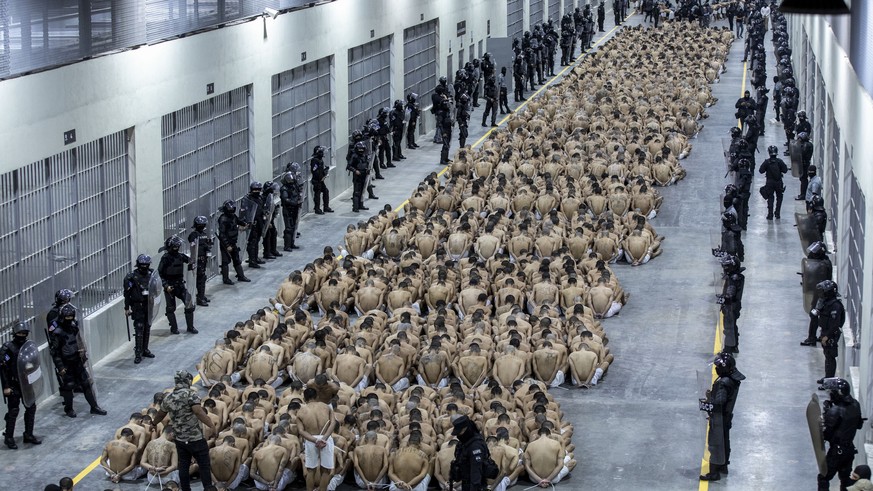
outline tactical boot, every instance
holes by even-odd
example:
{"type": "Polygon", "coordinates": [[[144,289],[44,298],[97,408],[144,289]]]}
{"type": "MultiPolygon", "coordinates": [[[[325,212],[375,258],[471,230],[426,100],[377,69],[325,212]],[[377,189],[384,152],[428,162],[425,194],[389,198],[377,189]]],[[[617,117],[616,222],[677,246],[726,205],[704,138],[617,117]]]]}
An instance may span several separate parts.
{"type": "Polygon", "coordinates": [[[244,275],[241,275],[237,276],[237,281],[242,282],[250,282],[251,280],[245,276],[244,275]]]}
{"type": "Polygon", "coordinates": [[[32,444],[37,445],[41,444],[42,440],[31,433],[30,434],[26,433],[25,433],[23,437],[23,442],[32,444]]]}
{"type": "Polygon", "coordinates": [[[187,332],[192,334],[196,334],[199,332],[194,326],[194,310],[185,310],[185,318],[186,322],[187,332]]]}
{"type": "Polygon", "coordinates": [[[143,340],[141,335],[135,335],[134,338],[135,345],[134,350],[135,357],[133,363],[138,364],[142,362],[142,348],[143,340]]]}
{"type": "Polygon", "coordinates": [[[314,213],[319,215],[323,215],[324,213],[325,212],[318,208],[316,208],[315,210],[314,208],[314,213]]]}
{"type": "Polygon", "coordinates": [[[96,405],[91,407],[90,412],[91,414],[105,416],[107,413],[107,411],[96,405]]]}
{"type": "Polygon", "coordinates": [[[277,249],[273,249],[271,252],[272,255],[276,257],[281,257],[284,256],[280,253],[279,253],[277,249]]]}
{"type": "Polygon", "coordinates": [[[222,278],[223,284],[229,285],[233,285],[234,283],[230,278],[228,272],[226,271],[222,273],[222,278]]]}
{"type": "MultiPolygon", "coordinates": [[[[4,444],[10,449],[14,449],[12,450],[18,449],[18,447],[14,439],[15,438],[9,437],[8,436],[4,438],[4,444]]],[[[5,432],[4,435],[6,434],[5,432]]]]}
{"type": "Polygon", "coordinates": [[[255,261],[249,261],[248,264],[250,268],[255,269],[260,269],[261,267],[259,263],[255,261]]]}
{"type": "Polygon", "coordinates": [[[143,333],[142,352],[142,356],[146,358],[155,358],[155,356],[149,349],[150,332],[147,331],[143,333]]]}
{"type": "Polygon", "coordinates": [[[171,334],[179,334],[178,326],[175,314],[174,312],[170,312],[166,314],[170,326],[170,330],[171,334]]]}
{"type": "Polygon", "coordinates": [[[210,305],[209,304],[206,300],[206,299],[202,297],[198,297],[196,300],[196,305],[198,306],[202,306],[206,307],[210,305]]]}

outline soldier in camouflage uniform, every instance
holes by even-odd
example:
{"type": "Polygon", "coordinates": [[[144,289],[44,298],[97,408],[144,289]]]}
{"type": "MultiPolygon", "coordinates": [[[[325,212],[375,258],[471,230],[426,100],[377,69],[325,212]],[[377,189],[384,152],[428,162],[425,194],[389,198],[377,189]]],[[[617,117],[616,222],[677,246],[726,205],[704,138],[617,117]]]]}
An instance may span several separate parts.
{"type": "Polygon", "coordinates": [[[175,443],[178,455],[180,485],[181,491],[191,491],[189,470],[191,458],[194,457],[198,463],[203,489],[208,491],[217,489],[212,484],[210,467],[209,448],[201,429],[200,422],[206,425],[215,434],[216,429],[212,421],[201,406],[200,398],[195,390],[191,386],[193,378],[189,372],[182,370],[175,372],[174,380],[175,384],[173,391],[166,396],[162,402],[155,420],[160,421],[169,414],[175,433],[175,443]]]}

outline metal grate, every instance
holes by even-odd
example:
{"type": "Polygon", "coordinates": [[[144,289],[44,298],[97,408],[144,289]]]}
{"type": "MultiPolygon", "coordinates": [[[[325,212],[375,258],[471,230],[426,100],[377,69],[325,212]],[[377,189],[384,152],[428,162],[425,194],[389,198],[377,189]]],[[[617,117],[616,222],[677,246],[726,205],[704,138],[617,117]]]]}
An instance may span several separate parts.
{"type": "Polygon", "coordinates": [[[437,84],[438,62],[438,20],[429,21],[404,30],[404,96],[412,92],[416,93],[421,107],[425,107],[430,104],[431,96],[437,84]]]}
{"type": "Polygon", "coordinates": [[[564,14],[571,14],[573,13],[576,6],[576,0],[564,0],[564,14]]]}
{"type": "Polygon", "coordinates": [[[512,38],[517,38],[521,39],[523,31],[524,0],[507,0],[507,37],[512,38]]]}
{"type": "Polygon", "coordinates": [[[92,313],[120,294],[123,278],[129,268],[131,256],[128,146],[126,132],[122,131],[76,147],[10,172],[0,175],[0,340],[7,340],[12,325],[19,321],[35,322],[33,332],[37,342],[45,341],[43,318],[53,302],[53,293],[60,288],[71,288],[76,294],[74,302],[83,316],[92,313]]]}
{"type": "MultiPolygon", "coordinates": [[[[333,122],[331,88],[332,84],[332,57],[326,57],[272,76],[272,110],[273,176],[279,176],[290,162],[299,162],[306,181],[310,177],[309,166],[304,163],[312,154],[313,148],[318,145],[328,148],[332,146],[333,122]]],[[[302,211],[307,212],[308,199],[302,211]]]]}
{"type": "Polygon", "coordinates": [[[556,28],[560,25],[561,11],[561,0],[549,0],[548,5],[548,18],[554,22],[556,28]]]}
{"type": "Polygon", "coordinates": [[[828,126],[830,134],[831,150],[831,163],[828,167],[826,177],[827,181],[824,184],[828,185],[830,199],[828,208],[833,216],[832,223],[834,237],[839,237],[838,221],[839,199],[839,180],[840,150],[841,134],[840,129],[836,124],[833,108],[830,98],[828,98],[828,116],[829,122],[828,126]]]}
{"type": "Polygon", "coordinates": [[[238,199],[246,193],[251,180],[250,173],[251,166],[249,114],[251,86],[245,86],[216,96],[162,117],[162,143],[163,215],[164,237],[190,229],[194,217],[200,213],[212,218],[223,201],[229,199],[238,199]]]}
{"type": "Polygon", "coordinates": [[[529,23],[531,32],[536,24],[541,24],[544,19],[544,0],[530,0],[529,23]]]}
{"type": "Polygon", "coordinates": [[[391,46],[392,36],[387,36],[349,50],[349,130],[359,129],[363,126],[367,119],[376,117],[378,109],[390,106],[391,92],[391,46]]]}
{"type": "Polygon", "coordinates": [[[303,0],[139,0],[41,1],[1,0],[0,5],[0,78],[21,74],[29,71],[66,64],[121,49],[157,42],[204,29],[218,27],[230,21],[258,16],[268,7],[279,9],[307,8],[323,1],[303,0]]]}
{"type": "Polygon", "coordinates": [[[856,341],[862,339],[860,334],[864,272],[864,256],[865,240],[864,231],[866,215],[866,201],[854,172],[849,171],[848,179],[850,199],[848,204],[847,217],[848,221],[847,226],[848,249],[846,253],[847,267],[847,275],[845,289],[846,314],[854,332],[856,341]]]}

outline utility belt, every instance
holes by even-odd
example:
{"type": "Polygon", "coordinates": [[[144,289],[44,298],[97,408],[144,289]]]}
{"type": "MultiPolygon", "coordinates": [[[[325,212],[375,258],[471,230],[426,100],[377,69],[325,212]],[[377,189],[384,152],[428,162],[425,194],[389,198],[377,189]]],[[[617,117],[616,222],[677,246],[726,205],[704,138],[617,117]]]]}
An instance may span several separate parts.
{"type": "Polygon", "coordinates": [[[838,441],[836,442],[831,442],[831,449],[834,450],[837,455],[853,455],[857,453],[857,449],[855,448],[853,442],[849,441],[838,441]]]}

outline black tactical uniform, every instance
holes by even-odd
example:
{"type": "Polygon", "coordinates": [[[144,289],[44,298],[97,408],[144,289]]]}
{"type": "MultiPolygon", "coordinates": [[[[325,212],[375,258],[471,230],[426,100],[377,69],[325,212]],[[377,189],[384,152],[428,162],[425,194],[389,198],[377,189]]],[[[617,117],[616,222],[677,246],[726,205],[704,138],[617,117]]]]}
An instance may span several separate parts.
{"type": "MultiPolygon", "coordinates": [[[[454,122],[450,116],[447,116],[442,119],[442,126],[438,128],[442,135],[443,145],[442,143],[440,165],[447,165],[450,163],[449,158],[449,151],[453,126],[454,122]]],[[[449,100],[444,99],[442,103],[446,112],[450,110],[449,100]]]]}
{"type": "Polygon", "coordinates": [[[715,370],[718,377],[713,383],[706,400],[710,404],[708,444],[710,452],[710,462],[709,473],[700,476],[700,480],[711,481],[716,481],[720,479],[720,473],[727,473],[731,451],[730,442],[730,430],[732,426],[733,412],[741,382],[746,378],[743,374],[736,370],[734,357],[727,353],[719,353],[714,361],[715,370]]]}
{"type": "Polygon", "coordinates": [[[442,127],[442,119],[446,116],[441,109],[442,106],[441,101],[444,95],[448,96],[447,78],[441,76],[438,84],[431,96],[431,112],[435,118],[435,129],[433,143],[442,143],[441,137],[441,133],[438,129],[442,127]]]}
{"type": "Polygon", "coordinates": [[[206,296],[205,292],[207,276],[208,255],[211,250],[213,244],[213,240],[206,228],[208,222],[208,218],[204,216],[197,216],[194,221],[194,230],[186,237],[193,251],[196,246],[197,253],[197,257],[191,259],[197,262],[195,263],[196,279],[196,301],[197,305],[208,306],[209,299],[206,296]]]}
{"type": "Polygon", "coordinates": [[[354,150],[347,164],[347,170],[352,173],[353,183],[353,204],[352,211],[357,212],[360,210],[369,210],[363,204],[363,193],[369,170],[369,164],[366,151],[366,145],[362,142],[354,143],[354,150]]]}
{"type": "Polygon", "coordinates": [[[52,323],[59,315],[60,308],[69,303],[75,294],[70,289],[59,289],[55,295],[55,301],[52,307],[46,315],[46,330],[52,325],[52,323]]]}
{"type": "Polygon", "coordinates": [[[517,55],[513,65],[514,95],[514,102],[520,102],[524,100],[525,78],[525,71],[526,71],[524,59],[522,55],[517,55]]]}
{"type": "Polygon", "coordinates": [[[192,267],[189,257],[179,252],[181,240],[176,237],[171,237],[166,244],[167,252],[162,256],[158,268],[158,273],[162,281],[166,304],[165,313],[169,323],[172,334],[179,334],[178,326],[175,314],[177,298],[184,302],[184,313],[188,332],[194,334],[198,332],[194,326],[194,313],[195,307],[187,290],[184,277],[186,267],[192,267]]]}
{"type": "Polygon", "coordinates": [[[236,204],[231,200],[227,200],[223,205],[221,214],[218,219],[218,233],[219,246],[221,253],[221,259],[220,270],[222,275],[223,283],[230,285],[234,284],[229,277],[229,264],[233,263],[237,280],[243,282],[251,281],[245,275],[243,271],[240,256],[240,248],[238,247],[239,227],[247,224],[236,215],[236,204]]]}
{"type": "Polygon", "coordinates": [[[800,192],[796,198],[798,200],[805,200],[807,187],[809,182],[809,175],[808,170],[810,166],[814,151],[814,145],[809,140],[808,132],[798,132],[798,136],[801,141],[801,161],[800,192]]]}
{"type": "MultiPolygon", "coordinates": [[[[818,304],[810,314],[817,318],[820,331],[819,338],[821,342],[825,361],[825,378],[834,377],[836,369],[836,359],[838,355],[839,340],[841,336],[841,329],[845,321],[845,309],[839,298],[836,284],[831,280],[824,280],[816,286],[820,297],[818,304]]],[[[818,383],[822,383],[823,379],[819,379],[818,383]]]]}
{"type": "Polygon", "coordinates": [[[851,477],[853,460],[857,451],[854,445],[854,440],[857,430],[863,428],[863,422],[860,405],[851,395],[848,382],[842,379],[830,379],[820,388],[830,390],[830,399],[824,402],[824,409],[822,417],[822,431],[824,440],[828,442],[829,446],[826,456],[827,474],[817,476],[818,490],[823,491],[830,489],[829,482],[835,475],[839,475],[840,483],[840,489],[846,489],[854,483],[851,477]]]}
{"type": "Polygon", "coordinates": [[[403,102],[399,99],[394,101],[394,107],[390,114],[389,121],[392,134],[392,140],[393,160],[402,160],[407,158],[402,155],[402,146],[401,146],[404,133],[404,126],[405,112],[403,102]]]}
{"type": "MultiPolygon", "coordinates": [[[[282,179],[283,183],[280,192],[280,199],[282,208],[284,224],[283,241],[284,239],[284,250],[289,251],[300,248],[295,243],[299,218],[299,213],[303,197],[303,185],[300,181],[299,171],[291,170],[286,172],[282,179]]],[[[293,168],[299,164],[293,162],[289,168],[293,168]]]]}
{"type": "Polygon", "coordinates": [[[818,241],[811,244],[806,250],[807,258],[803,261],[804,267],[802,284],[805,291],[812,290],[813,292],[809,312],[808,334],[806,339],[799,344],[803,346],[815,346],[818,341],[817,334],[819,325],[817,315],[824,306],[821,296],[823,292],[818,289],[817,284],[833,277],[833,265],[827,254],[827,250],[824,242],[818,241]]]}
{"type": "Polygon", "coordinates": [[[320,146],[316,146],[313,152],[313,155],[310,161],[310,173],[313,192],[314,212],[318,214],[335,211],[329,207],[329,191],[325,182],[328,175],[329,166],[324,161],[324,147],[320,146]],[[321,207],[322,201],[324,206],[321,207]]]}
{"type": "Polygon", "coordinates": [[[264,184],[264,190],[263,195],[265,228],[264,229],[262,242],[263,248],[263,259],[274,259],[283,255],[277,250],[278,244],[278,231],[275,225],[276,210],[273,203],[274,197],[273,195],[274,191],[273,183],[267,180],[264,184]]]}
{"type": "Polygon", "coordinates": [[[605,18],[605,5],[603,1],[601,1],[597,8],[597,20],[598,28],[599,32],[605,32],[604,26],[605,18]]]}
{"type": "Polygon", "coordinates": [[[467,416],[461,416],[453,422],[453,434],[459,441],[455,448],[454,458],[450,470],[450,479],[454,482],[461,482],[461,491],[482,491],[487,489],[487,481],[483,467],[489,454],[484,439],[473,422],[467,416]]]}
{"type": "Polygon", "coordinates": [[[414,93],[411,93],[406,96],[407,103],[406,104],[406,110],[408,114],[408,120],[406,133],[407,143],[407,149],[414,149],[419,147],[416,143],[416,137],[417,123],[420,113],[418,99],[418,95],[414,93]]]}
{"type": "Polygon", "coordinates": [[[261,193],[263,187],[262,183],[255,181],[250,184],[250,192],[246,197],[254,203],[255,210],[253,221],[249,225],[249,230],[246,248],[249,266],[255,269],[260,268],[260,264],[264,264],[266,262],[258,258],[259,247],[265,222],[264,209],[264,202],[261,193]]]}
{"type": "Polygon", "coordinates": [[[735,205],[737,213],[737,222],[742,230],[746,230],[749,211],[748,201],[751,195],[751,186],[753,178],[753,170],[751,167],[751,162],[747,159],[741,158],[738,162],[738,166],[735,183],[738,191],[738,196],[739,200],[735,201],[735,205]]]}
{"type": "Polygon", "coordinates": [[[738,353],[738,329],[737,322],[741,312],[741,304],[744,285],[744,276],[739,261],[736,257],[729,255],[722,258],[723,276],[724,282],[722,294],[718,298],[718,302],[721,306],[724,328],[724,353],[738,353]]]}
{"type": "MultiPolygon", "coordinates": [[[[14,432],[22,401],[22,387],[19,378],[19,371],[18,367],[20,350],[27,341],[29,329],[26,325],[20,324],[14,328],[13,338],[0,346],[0,385],[3,391],[3,397],[7,405],[7,411],[5,418],[4,444],[11,449],[18,449],[17,445],[14,439],[14,432]]],[[[40,444],[41,440],[33,434],[36,410],[37,406],[35,402],[29,407],[25,407],[24,421],[25,427],[23,440],[25,443],[40,444]]]]}
{"type": "Polygon", "coordinates": [[[469,102],[469,98],[466,94],[462,94],[459,99],[456,113],[456,117],[459,133],[459,146],[463,148],[466,144],[466,139],[468,135],[468,126],[470,115],[467,109],[467,103],[469,102]]]}
{"type": "Polygon", "coordinates": [[[486,126],[486,121],[490,112],[491,122],[491,126],[496,126],[497,100],[497,90],[495,81],[492,77],[485,81],[484,95],[486,103],[485,109],[483,113],[482,126],[486,126]]]}
{"type": "Polygon", "coordinates": [[[482,59],[481,66],[482,76],[486,79],[490,78],[495,76],[496,67],[491,58],[491,54],[486,52],[483,56],[483,61],[482,59]]]}
{"type": "Polygon", "coordinates": [[[61,309],[60,316],[54,320],[48,331],[50,353],[54,362],[65,413],[69,417],[77,417],[73,407],[73,392],[77,387],[82,391],[86,400],[90,404],[92,414],[105,415],[106,411],[100,408],[93,393],[90,376],[85,366],[87,355],[84,344],[80,341],[80,331],[79,324],[75,317],[75,308],[68,304],[61,309]]]}
{"type": "Polygon", "coordinates": [[[134,349],[135,357],[134,362],[138,364],[142,361],[142,357],[154,358],[154,354],[148,349],[150,336],[151,320],[149,316],[149,305],[152,301],[150,289],[150,282],[153,271],[150,267],[151,257],[145,254],[140,254],[136,261],[136,268],[125,276],[123,284],[123,291],[125,315],[129,315],[134,325],[134,338],[135,342],[134,349]]]}
{"type": "Polygon", "coordinates": [[[378,128],[375,133],[377,146],[376,149],[376,158],[374,161],[374,169],[378,175],[378,169],[375,164],[378,160],[378,167],[381,168],[395,167],[392,162],[390,137],[392,130],[389,121],[390,109],[386,107],[379,110],[377,120],[378,124],[378,128]]]}
{"type": "Polygon", "coordinates": [[[774,146],[770,146],[768,150],[770,157],[763,161],[759,169],[759,173],[765,175],[766,179],[765,185],[760,188],[760,193],[767,202],[768,209],[767,220],[770,220],[774,218],[779,219],[783,196],[785,187],[783,183],[782,177],[788,170],[787,166],[783,160],[777,157],[778,149],[774,146]],[[775,210],[774,207],[774,196],[775,198],[775,210]]]}

